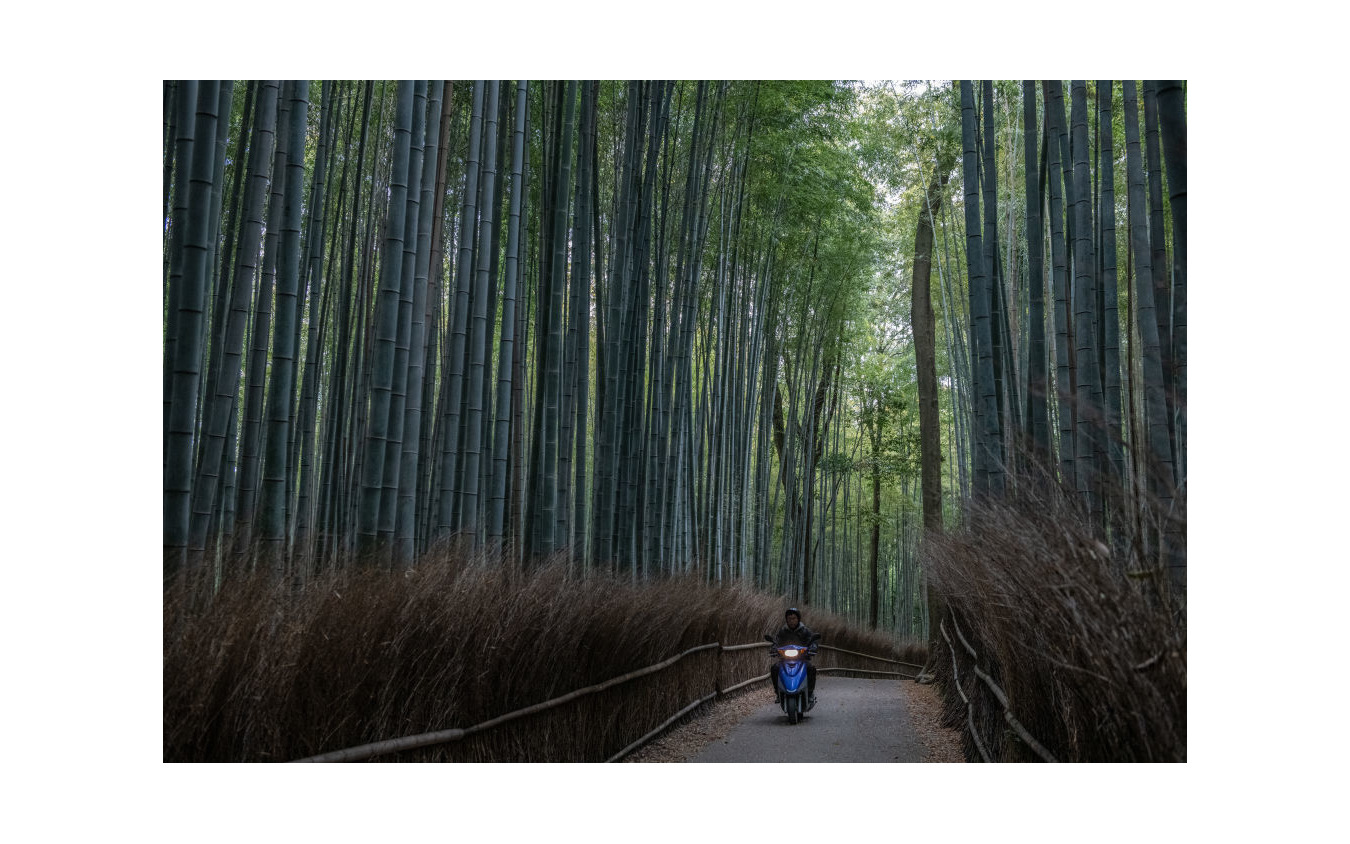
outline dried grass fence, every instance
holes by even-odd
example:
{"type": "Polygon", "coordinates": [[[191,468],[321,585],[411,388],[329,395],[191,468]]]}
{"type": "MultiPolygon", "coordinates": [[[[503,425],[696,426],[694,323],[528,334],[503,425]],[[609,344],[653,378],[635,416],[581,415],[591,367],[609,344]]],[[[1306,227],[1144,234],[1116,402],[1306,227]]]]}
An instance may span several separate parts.
{"type": "MultiPolygon", "coordinates": [[[[1165,562],[1141,542],[1102,542],[1069,497],[1051,490],[1037,497],[1031,489],[1019,500],[972,507],[964,530],[927,537],[921,553],[932,587],[947,605],[940,615],[930,670],[944,691],[944,726],[962,729],[967,759],[991,761],[1186,761],[1186,625],[1184,597],[1169,590],[1165,562]]],[[[1185,536],[1184,518],[1154,525],[1154,536],[1185,536]]]]}
{"type": "MultiPolygon", "coordinates": [[[[1050,762],[1058,761],[1040,742],[1035,739],[1010,710],[1007,695],[993,679],[978,667],[978,654],[963,637],[953,617],[953,627],[965,650],[975,662],[971,669],[995,697],[1002,708],[1004,719],[1018,735],[1043,761],[1050,762]]],[[[956,656],[957,652],[947,632],[945,618],[940,624],[941,634],[951,652],[953,668],[954,687],[965,704],[969,733],[983,761],[988,762],[993,761],[975,726],[973,705],[960,686],[962,682],[956,656]]]]}
{"type": "MultiPolygon", "coordinates": [[[[737,586],[714,588],[685,578],[642,584],[600,576],[577,578],[556,565],[525,574],[506,571],[492,560],[425,560],[415,572],[350,572],[311,578],[302,587],[263,579],[230,583],[204,607],[188,589],[166,591],[164,631],[164,761],[284,761],[315,758],[366,758],[376,761],[600,762],[620,757],[718,695],[733,694],[767,677],[767,643],[752,641],[780,625],[784,598],[737,586]]],[[[811,626],[833,645],[817,659],[823,670],[878,676],[927,659],[925,646],[858,629],[846,619],[805,607],[811,626]]]]}
{"type": "MultiPolygon", "coordinates": [[[[723,654],[764,649],[765,643],[758,642],[725,646],[715,642],[694,647],[661,662],[535,705],[523,708],[470,727],[445,730],[387,740],[326,753],[293,761],[310,763],[364,761],[383,755],[461,741],[475,734],[562,706],[571,702],[665,670],[695,654],[712,653],[716,655],[712,691],[692,701],[655,727],[608,758],[606,762],[617,762],[655,738],[682,718],[714,700],[769,678],[769,673],[756,675],[723,688],[723,654]]],[[[822,645],[821,649],[851,657],[853,662],[870,661],[909,666],[919,670],[921,666],[883,657],[822,645]]],[[[910,673],[862,669],[855,666],[818,666],[817,671],[882,676],[915,677],[910,673]]]]}

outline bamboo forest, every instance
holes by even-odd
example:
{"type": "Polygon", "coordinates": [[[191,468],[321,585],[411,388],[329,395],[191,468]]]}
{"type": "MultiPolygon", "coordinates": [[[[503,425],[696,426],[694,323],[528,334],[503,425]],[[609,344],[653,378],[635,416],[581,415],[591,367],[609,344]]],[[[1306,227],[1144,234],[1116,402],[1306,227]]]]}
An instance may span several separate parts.
{"type": "Polygon", "coordinates": [[[324,761],[360,747],[384,761],[618,761],[713,708],[756,694],[775,711],[763,643],[791,606],[821,638],[821,702],[847,682],[887,682],[934,696],[934,719],[965,761],[1186,761],[1186,490],[1187,486],[1186,85],[1184,81],[450,81],[164,81],[162,230],[164,761],[324,761]],[[562,627],[577,650],[568,661],[537,652],[534,644],[562,627]]]}

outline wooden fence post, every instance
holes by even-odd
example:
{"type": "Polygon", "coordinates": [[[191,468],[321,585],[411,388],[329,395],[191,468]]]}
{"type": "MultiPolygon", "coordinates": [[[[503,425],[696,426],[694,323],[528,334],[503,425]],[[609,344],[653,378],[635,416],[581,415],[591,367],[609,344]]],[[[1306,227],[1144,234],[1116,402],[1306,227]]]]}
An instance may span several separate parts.
{"type": "Polygon", "coordinates": [[[714,689],[715,699],[722,696],[721,674],[722,664],[722,657],[723,649],[718,641],[718,646],[715,650],[714,689]]]}

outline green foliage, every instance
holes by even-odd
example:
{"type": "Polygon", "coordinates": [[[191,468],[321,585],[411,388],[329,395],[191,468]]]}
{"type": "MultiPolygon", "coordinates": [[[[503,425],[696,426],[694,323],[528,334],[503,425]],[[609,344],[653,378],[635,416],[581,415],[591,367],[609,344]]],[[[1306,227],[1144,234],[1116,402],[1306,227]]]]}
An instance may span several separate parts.
{"type": "Polygon", "coordinates": [[[778,262],[789,282],[786,292],[793,305],[786,309],[788,327],[783,339],[788,342],[798,330],[810,331],[827,339],[854,314],[858,296],[878,255],[876,194],[855,153],[857,126],[854,120],[855,94],[848,86],[818,82],[758,82],[740,93],[752,97],[757,116],[751,130],[750,167],[757,177],[750,190],[754,211],[750,226],[763,221],[773,226],[781,252],[778,262]]]}

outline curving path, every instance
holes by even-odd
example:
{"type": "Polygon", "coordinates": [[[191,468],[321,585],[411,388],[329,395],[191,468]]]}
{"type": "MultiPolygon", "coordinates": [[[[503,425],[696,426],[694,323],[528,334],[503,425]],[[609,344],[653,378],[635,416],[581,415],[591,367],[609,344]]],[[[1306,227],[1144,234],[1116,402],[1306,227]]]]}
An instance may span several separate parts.
{"type": "Polygon", "coordinates": [[[924,752],[897,680],[852,679],[821,674],[817,682],[817,705],[800,724],[792,726],[766,690],[761,692],[766,701],[722,739],[709,745],[688,761],[695,762],[919,762],[924,752]]]}

